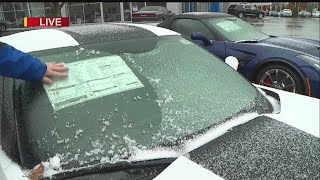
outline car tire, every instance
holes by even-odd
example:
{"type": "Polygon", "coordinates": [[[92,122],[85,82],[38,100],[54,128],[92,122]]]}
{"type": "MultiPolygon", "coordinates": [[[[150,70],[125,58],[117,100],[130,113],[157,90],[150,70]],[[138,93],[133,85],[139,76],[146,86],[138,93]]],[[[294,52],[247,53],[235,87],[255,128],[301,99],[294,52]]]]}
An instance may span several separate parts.
{"type": "Polygon", "coordinates": [[[6,30],[6,26],[4,24],[0,24],[0,32],[5,32],[6,30]]]}
{"type": "Polygon", "coordinates": [[[239,18],[242,19],[246,16],[245,15],[243,12],[239,12],[238,15],[239,18]]]}
{"type": "Polygon", "coordinates": [[[259,19],[262,19],[264,17],[263,13],[259,13],[258,16],[259,19]]]}
{"type": "Polygon", "coordinates": [[[275,64],[274,65],[270,65],[262,69],[257,73],[255,81],[256,84],[263,85],[268,87],[272,87],[278,89],[280,89],[291,92],[305,95],[305,91],[306,87],[304,87],[304,85],[301,79],[299,74],[296,71],[289,67],[283,65],[279,65],[275,64]]]}

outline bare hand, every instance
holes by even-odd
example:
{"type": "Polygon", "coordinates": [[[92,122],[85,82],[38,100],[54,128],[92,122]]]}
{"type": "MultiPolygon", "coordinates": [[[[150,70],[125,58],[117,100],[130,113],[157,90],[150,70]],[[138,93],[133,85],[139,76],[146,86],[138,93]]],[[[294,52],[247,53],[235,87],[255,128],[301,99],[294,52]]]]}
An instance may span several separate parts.
{"type": "Polygon", "coordinates": [[[49,62],[51,63],[46,63],[47,67],[47,70],[42,80],[43,83],[51,85],[53,82],[52,77],[67,78],[68,76],[68,74],[64,72],[68,70],[68,67],[64,65],[66,64],[61,63],[49,62]]]}

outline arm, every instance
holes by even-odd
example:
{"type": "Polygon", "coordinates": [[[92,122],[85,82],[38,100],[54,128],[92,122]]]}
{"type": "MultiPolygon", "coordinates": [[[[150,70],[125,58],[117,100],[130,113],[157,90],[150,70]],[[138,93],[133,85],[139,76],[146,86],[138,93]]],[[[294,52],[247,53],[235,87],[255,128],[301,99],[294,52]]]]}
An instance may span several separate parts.
{"type": "Polygon", "coordinates": [[[39,59],[28,54],[20,51],[10,46],[0,42],[0,75],[30,81],[41,81],[46,84],[52,84],[53,82],[52,77],[64,78],[68,77],[67,73],[63,73],[68,70],[68,67],[61,63],[42,63],[39,59]]]}
{"type": "Polygon", "coordinates": [[[43,78],[47,70],[47,65],[36,58],[26,53],[24,53],[8,45],[4,44],[0,42],[0,75],[9,77],[14,78],[31,81],[32,80],[37,81],[41,81],[43,78]]]}

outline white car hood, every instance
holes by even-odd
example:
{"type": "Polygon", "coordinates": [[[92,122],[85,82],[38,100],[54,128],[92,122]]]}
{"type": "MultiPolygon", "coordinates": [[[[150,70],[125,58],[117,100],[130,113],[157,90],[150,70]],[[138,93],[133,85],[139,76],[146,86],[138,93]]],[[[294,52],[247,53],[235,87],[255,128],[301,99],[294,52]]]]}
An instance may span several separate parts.
{"type": "Polygon", "coordinates": [[[215,174],[211,171],[204,168],[198,164],[183,156],[181,156],[170,165],[155,178],[152,180],[198,180],[196,179],[203,180],[225,180],[219,176],[215,174]]]}
{"type": "Polygon", "coordinates": [[[282,122],[308,133],[320,138],[320,99],[318,99],[302,95],[267,87],[254,84],[256,87],[266,89],[274,92],[278,94],[280,98],[281,106],[281,112],[278,114],[267,114],[267,116],[282,122]]]}

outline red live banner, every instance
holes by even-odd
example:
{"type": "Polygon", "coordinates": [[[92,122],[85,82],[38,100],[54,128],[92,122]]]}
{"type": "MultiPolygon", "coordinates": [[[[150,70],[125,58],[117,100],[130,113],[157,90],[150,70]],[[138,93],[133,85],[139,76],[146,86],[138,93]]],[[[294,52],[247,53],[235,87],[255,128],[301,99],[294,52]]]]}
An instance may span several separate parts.
{"type": "Polygon", "coordinates": [[[29,18],[25,17],[24,20],[24,27],[62,27],[69,26],[70,24],[69,18],[63,17],[45,18],[34,18],[36,17],[29,18]]]}

